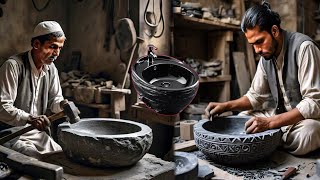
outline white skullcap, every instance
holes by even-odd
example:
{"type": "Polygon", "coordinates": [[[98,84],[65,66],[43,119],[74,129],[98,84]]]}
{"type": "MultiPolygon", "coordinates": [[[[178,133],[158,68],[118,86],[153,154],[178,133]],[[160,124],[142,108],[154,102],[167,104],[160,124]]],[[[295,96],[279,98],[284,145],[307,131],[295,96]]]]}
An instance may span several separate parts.
{"type": "Polygon", "coordinates": [[[58,22],[52,21],[42,21],[44,22],[40,22],[35,28],[33,33],[32,38],[43,35],[49,34],[55,32],[61,31],[63,34],[63,31],[61,27],[58,22]]]}

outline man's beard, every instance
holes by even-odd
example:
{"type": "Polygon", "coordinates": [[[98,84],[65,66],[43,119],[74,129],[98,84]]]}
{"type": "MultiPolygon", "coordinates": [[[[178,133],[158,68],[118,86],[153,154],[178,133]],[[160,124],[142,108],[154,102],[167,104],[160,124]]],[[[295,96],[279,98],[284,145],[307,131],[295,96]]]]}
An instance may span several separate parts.
{"type": "Polygon", "coordinates": [[[270,60],[274,58],[275,54],[276,51],[278,47],[278,43],[274,37],[273,36],[272,34],[272,47],[274,47],[271,54],[270,55],[265,57],[264,56],[262,57],[266,60],[270,60]]]}

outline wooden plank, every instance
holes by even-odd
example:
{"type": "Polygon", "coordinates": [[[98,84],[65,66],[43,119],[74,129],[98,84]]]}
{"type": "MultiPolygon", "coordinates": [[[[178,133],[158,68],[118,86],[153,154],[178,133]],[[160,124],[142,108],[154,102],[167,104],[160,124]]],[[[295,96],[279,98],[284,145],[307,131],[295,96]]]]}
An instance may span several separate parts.
{"type": "Polygon", "coordinates": [[[181,151],[188,152],[192,151],[197,150],[197,148],[195,144],[195,141],[193,140],[189,140],[191,141],[187,141],[180,143],[175,143],[174,146],[174,150],[177,151],[181,151]]]}
{"type": "Polygon", "coordinates": [[[214,171],[214,177],[210,178],[213,180],[218,180],[219,178],[219,180],[223,179],[242,180],[243,178],[244,177],[239,177],[228,173],[228,172],[222,170],[210,164],[209,162],[198,158],[198,162],[199,166],[202,165],[206,165],[214,171]]]}
{"type": "Polygon", "coordinates": [[[227,24],[220,21],[214,21],[203,19],[192,17],[185,16],[177,13],[174,13],[174,18],[175,26],[178,27],[184,27],[188,28],[190,27],[193,29],[200,29],[208,31],[215,30],[236,30],[236,31],[240,30],[240,26],[237,25],[227,24]]]}
{"type": "Polygon", "coordinates": [[[249,90],[250,86],[250,74],[247,70],[247,68],[245,62],[245,56],[243,52],[233,52],[233,58],[235,67],[236,75],[240,92],[240,96],[242,96],[249,90]]]}
{"type": "Polygon", "coordinates": [[[231,81],[231,75],[219,75],[221,76],[213,77],[200,77],[199,79],[200,83],[213,82],[218,82],[231,81]]]}
{"type": "Polygon", "coordinates": [[[253,79],[256,71],[256,64],[254,56],[253,48],[252,45],[249,44],[247,40],[246,42],[247,56],[247,63],[249,67],[250,77],[250,81],[251,83],[253,79]]]}
{"type": "Polygon", "coordinates": [[[167,125],[172,126],[174,126],[176,122],[180,120],[180,118],[179,114],[172,116],[167,116],[161,115],[150,109],[146,107],[142,107],[137,105],[133,105],[131,106],[132,114],[132,118],[137,120],[138,121],[146,121],[146,123],[149,121],[157,122],[158,123],[167,125]]]}

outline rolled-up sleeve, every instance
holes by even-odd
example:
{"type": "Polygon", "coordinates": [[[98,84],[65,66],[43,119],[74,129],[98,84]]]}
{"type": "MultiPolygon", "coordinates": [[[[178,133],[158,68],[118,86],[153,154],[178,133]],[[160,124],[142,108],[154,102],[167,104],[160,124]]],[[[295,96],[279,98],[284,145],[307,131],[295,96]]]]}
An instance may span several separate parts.
{"type": "Polygon", "coordinates": [[[305,42],[301,44],[298,56],[298,60],[297,63],[299,68],[298,73],[298,78],[300,85],[300,91],[302,96],[302,100],[296,107],[305,119],[320,119],[320,61],[320,52],[316,45],[309,41],[305,41],[305,42]]]}
{"type": "Polygon", "coordinates": [[[5,62],[4,63],[0,69],[0,104],[1,102],[0,111],[0,121],[1,121],[10,125],[16,126],[20,126],[25,125],[28,119],[30,114],[22,110],[15,107],[14,104],[17,95],[18,81],[18,77],[19,71],[17,62],[14,60],[9,60],[5,62]]]}
{"type": "Polygon", "coordinates": [[[268,99],[271,95],[269,85],[267,80],[267,76],[262,63],[262,59],[260,59],[254,78],[248,91],[245,95],[249,100],[254,110],[263,108],[263,104],[268,101],[268,99]]]}

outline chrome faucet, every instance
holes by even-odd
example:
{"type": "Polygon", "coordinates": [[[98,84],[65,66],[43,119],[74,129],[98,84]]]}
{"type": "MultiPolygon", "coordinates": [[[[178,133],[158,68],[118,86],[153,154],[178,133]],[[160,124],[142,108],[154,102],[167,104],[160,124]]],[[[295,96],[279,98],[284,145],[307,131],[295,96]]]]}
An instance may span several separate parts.
{"type": "Polygon", "coordinates": [[[157,50],[157,48],[153,45],[148,45],[148,49],[149,47],[148,52],[148,66],[152,65],[154,63],[154,59],[158,57],[157,56],[153,51],[153,50],[157,50]]]}

